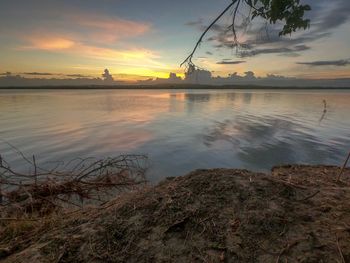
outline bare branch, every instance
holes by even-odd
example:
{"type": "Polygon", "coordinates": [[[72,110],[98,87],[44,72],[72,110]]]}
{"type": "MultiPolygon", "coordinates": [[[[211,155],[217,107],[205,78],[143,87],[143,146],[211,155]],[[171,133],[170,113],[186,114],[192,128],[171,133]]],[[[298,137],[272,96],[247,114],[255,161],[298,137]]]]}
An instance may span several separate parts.
{"type": "Polygon", "coordinates": [[[204,37],[207,33],[217,22],[224,14],[228,12],[229,9],[237,3],[237,1],[241,1],[239,0],[233,0],[231,4],[229,4],[219,16],[210,24],[202,34],[196,44],[193,50],[189,56],[182,62],[180,66],[182,66],[186,63],[188,63],[190,67],[194,65],[192,61],[193,56],[203,40],[204,37]]]}
{"type": "MultiPolygon", "coordinates": [[[[30,164],[35,173],[20,173],[10,168],[10,166],[2,157],[0,163],[0,194],[1,200],[0,213],[0,217],[7,218],[15,217],[19,214],[27,213],[31,214],[35,212],[41,214],[50,213],[57,208],[62,208],[63,204],[70,206],[74,206],[83,207],[79,204],[88,201],[102,203],[106,201],[102,197],[109,199],[111,194],[115,194],[116,192],[134,188],[147,182],[145,177],[147,157],[143,155],[122,155],[114,158],[109,158],[98,160],[94,158],[77,158],[67,163],[61,171],[46,170],[47,172],[36,173],[40,169],[34,156],[30,163],[23,159],[27,165],[30,164]]],[[[21,152],[17,154],[24,156],[21,152]]]]}
{"type": "Polygon", "coordinates": [[[204,31],[197,42],[193,50],[190,54],[181,64],[182,67],[187,62],[187,73],[190,73],[197,68],[192,60],[195,53],[203,40],[204,37],[207,33],[218,21],[225,13],[229,11],[231,7],[234,7],[232,14],[232,23],[229,28],[231,27],[233,35],[232,46],[239,47],[238,39],[236,29],[236,18],[242,3],[245,3],[249,8],[248,16],[245,22],[253,20],[256,17],[260,17],[270,24],[275,24],[276,22],[280,22],[284,25],[279,34],[279,36],[287,35],[291,34],[299,29],[307,29],[310,25],[310,20],[304,18],[305,12],[310,11],[311,7],[306,4],[302,4],[299,0],[283,1],[279,1],[269,0],[265,1],[261,0],[233,0],[208,27],[204,31]]]}

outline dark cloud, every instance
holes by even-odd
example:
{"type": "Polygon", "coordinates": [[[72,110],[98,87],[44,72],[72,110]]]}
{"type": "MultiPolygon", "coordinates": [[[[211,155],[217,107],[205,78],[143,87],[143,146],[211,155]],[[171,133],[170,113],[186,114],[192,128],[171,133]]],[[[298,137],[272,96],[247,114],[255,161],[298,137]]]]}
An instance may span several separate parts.
{"type": "MultiPolygon", "coordinates": [[[[192,21],[185,23],[185,25],[193,27],[195,27],[199,30],[202,31],[206,30],[209,24],[207,24],[204,20],[200,18],[201,19],[195,20],[197,21],[192,21]]],[[[217,33],[227,32],[230,30],[229,27],[230,26],[219,24],[215,24],[209,29],[212,31],[219,32],[217,33]]]]}
{"type": "MultiPolygon", "coordinates": [[[[212,26],[210,30],[215,31],[220,33],[223,32],[228,32],[229,30],[228,26],[220,25],[221,24],[216,24],[212,26]]],[[[204,25],[203,28],[207,29],[206,28],[208,27],[204,25]]]]}
{"type": "Polygon", "coordinates": [[[301,55],[301,54],[293,52],[289,53],[284,53],[278,55],[280,56],[289,57],[293,58],[291,57],[300,57],[301,55]]]}
{"type": "Polygon", "coordinates": [[[336,60],[322,61],[304,62],[298,62],[296,63],[302,65],[315,66],[345,66],[350,65],[350,60],[346,60],[342,59],[343,60],[336,60]]]}
{"type": "Polygon", "coordinates": [[[207,51],[206,54],[209,55],[213,55],[213,53],[209,51],[207,51]]]}
{"type": "Polygon", "coordinates": [[[217,64],[226,65],[234,65],[239,64],[246,63],[246,61],[232,61],[222,60],[224,61],[217,62],[217,64]]]}
{"type": "Polygon", "coordinates": [[[60,75],[58,74],[48,73],[44,72],[23,72],[25,73],[20,73],[24,75],[30,75],[41,76],[45,76],[60,75]]]}
{"type": "Polygon", "coordinates": [[[106,82],[113,82],[114,80],[108,69],[105,69],[103,74],[102,75],[103,80],[106,82]]]}
{"type": "Polygon", "coordinates": [[[199,19],[195,21],[190,21],[184,24],[187,26],[201,26],[203,23],[204,22],[203,19],[199,18],[201,19],[199,19]]]}
{"type": "Polygon", "coordinates": [[[342,25],[348,21],[350,17],[350,1],[348,0],[339,0],[337,1],[332,1],[330,5],[324,7],[324,9],[328,8],[327,9],[326,15],[324,15],[319,23],[317,24],[318,30],[322,31],[331,30],[338,27],[342,25]]]}
{"type": "Polygon", "coordinates": [[[83,78],[92,77],[88,75],[76,74],[70,74],[65,76],[70,77],[83,78]]]}
{"type": "Polygon", "coordinates": [[[0,73],[0,76],[9,76],[13,74],[10,72],[6,72],[4,73],[0,73]]]}
{"type": "Polygon", "coordinates": [[[286,54],[286,55],[290,54],[294,54],[297,52],[305,51],[310,49],[310,47],[305,45],[295,45],[297,46],[289,47],[267,48],[257,49],[245,51],[241,51],[238,55],[243,58],[246,57],[251,57],[263,54],[286,54]]]}

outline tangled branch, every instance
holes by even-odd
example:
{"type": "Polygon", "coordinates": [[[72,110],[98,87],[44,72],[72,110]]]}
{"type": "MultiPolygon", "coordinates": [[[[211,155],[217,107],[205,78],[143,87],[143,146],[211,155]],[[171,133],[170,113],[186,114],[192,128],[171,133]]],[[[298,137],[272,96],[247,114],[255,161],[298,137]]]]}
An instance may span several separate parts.
{"type": "Polygon", "coordinates": [[[147,157],[143,155],[123,155],[113,158],[100,159],[90,158],[77,158],[65,164],[60,163],[51,169],[45,169],[37,166],[36,159],[22,158],[31,169],[28,173],[19,172],[11,167],[12,166],[0,156],[0,213],[1,217],[6,217],[23,212],[32,214],[36,212],[40,214],[48,213],[57,208],[66,205],[70,205],[81,207],[84,202],[90,201],[102,203],[106,201],[105,197],[118,191],[129,189],[146,182],[145,175],[147,161],[147,157]]]}

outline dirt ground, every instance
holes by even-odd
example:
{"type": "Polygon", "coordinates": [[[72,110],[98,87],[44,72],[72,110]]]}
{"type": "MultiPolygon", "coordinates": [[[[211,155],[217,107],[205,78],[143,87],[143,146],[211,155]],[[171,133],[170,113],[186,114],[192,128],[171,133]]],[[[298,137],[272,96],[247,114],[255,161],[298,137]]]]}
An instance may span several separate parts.
{"type": "Polygon", "coordinates": [[[224,169],[198,170],[182,177],[170,178],[156,186],[123,195],[97,208],[86,208],[85,210],[35,221],[11,222],[0,222],[0,261],[5,262],[278,262],[350,262],[350,168],[344,171],[341,182],[335,182],[341,168],[329,166],[308,166],[290,165],[273,168],[270,174],[256,173],[245,170],[224,169]]]}

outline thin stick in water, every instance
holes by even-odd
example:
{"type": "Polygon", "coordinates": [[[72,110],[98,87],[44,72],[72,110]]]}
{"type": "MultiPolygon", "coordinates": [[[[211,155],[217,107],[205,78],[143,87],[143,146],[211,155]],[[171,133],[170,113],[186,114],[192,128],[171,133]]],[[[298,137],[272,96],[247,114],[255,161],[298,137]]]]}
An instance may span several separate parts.
{"type": "Polygon", "coordinates": [[[337,179],[337,182],[339,182],[341,178],[342,174],[345,169],[350,158],[350,151],[349,153],[340,172],[337,179]]]}

